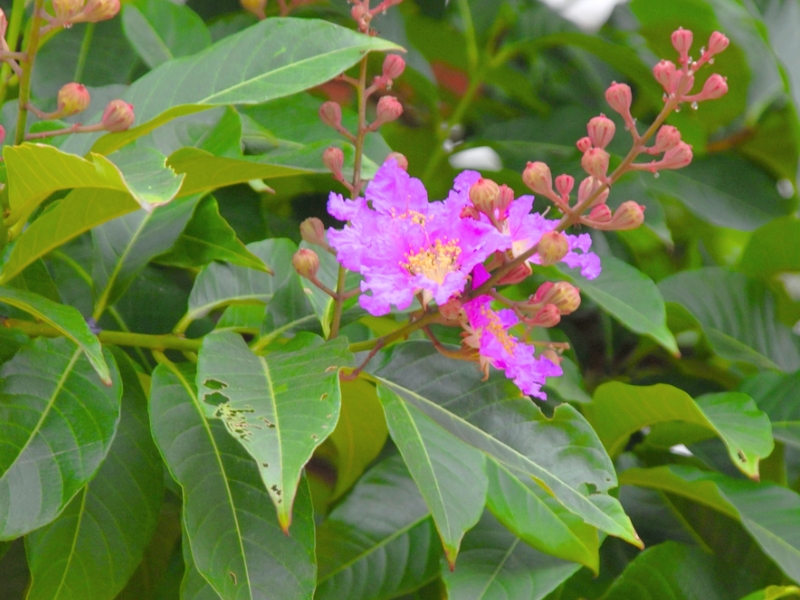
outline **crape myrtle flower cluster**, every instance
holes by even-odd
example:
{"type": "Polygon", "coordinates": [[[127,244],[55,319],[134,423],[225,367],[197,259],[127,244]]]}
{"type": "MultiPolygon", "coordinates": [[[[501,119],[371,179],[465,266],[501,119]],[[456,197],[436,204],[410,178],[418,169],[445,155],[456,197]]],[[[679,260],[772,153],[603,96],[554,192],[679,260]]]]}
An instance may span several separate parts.
{"type": "MultiPolygon", "coordinates": [[[[632,94],[629,85],[613,82],[605,96],[612,109],[620,115],[632,140],[632,149],[610,173],[612,158],[605,149],[617,133],[615,122],[602,114],[589,120],[586,136],[576,142],[586,176],[577,186],[574,177],[563,173],[554,179],[545,162],[530,162],[522,174],[522,182],[541,198],[551,202],[558,218],[547,218],[548,211],[533,212],[534,195],[515,196],[513,191],[469,170],[458,174],[446,199],[431,202],[421,181],[408,175],[406,158],[396,153],[389,156],[361,195],[362,183],[357,168],[352,183],[343,175],[344,153],[334,146],[323,153],[323,163],[350,192],[350,199],[332,191],[327,211],[345,225],[326,231],[319,219],[308,219],[301,227],[302,238],[335,255],[342,268],[362,275],[359,289],[330,291],[316,279],[319,260],[313,250],[303,249],[296,254],[295,267],[300,274],[332,295],[338,301],[357,294],[360,306],[373,316],[387,315],[395,308],[403,312],[417,302],[405,332],[421,329],[444,355],[476,361],[487,377],[492,366],[505,372],[525,395],[546,399],[542,388],[548,378],[562,375],[559,354],[566,344],[532,341],[533,327],[553,327],[580,306],[580,290],[567,282],[545,282],[525,301],[513,301],[500,293],[501,286],[520,283],[533,274],[534,266],[561,263],[592,280],[603,271],[599,257],[591,251],[592,239],[588,233],[568,234],[564,232],[573,225],[607,231],[629,230],[644,223],[644,208],[631,199],[613,210],[606,204],[612,187],[624,172],[646,170],[657,176],[660,170],[681,168],[692,162],[692,150],[675,127],[662,123],[685,102],[696,108],[699,102],[718,98],[728,91],[724,78],[716,74],[709,76],[699,93],[692,93],[696,71],[729,45],[726,37],[716,31],[696,62],[689,55],[693,34],[681,28],[672,34],[672,43],[679,55],[678,64],[662,60],[654,69],[654,76],[664,88],[664,107],[650,127],[641,135],[631,114],[632,94]],[[461,348],[455,352],[441,345],[428,327],[431,322],[461,328],[461,348]],[[634,162],[642,154],[657,157],[647,162],[634,162]],[[653,146],[645,145],[654,136],[653,146]]],[[[320,119],[355,144],[363,141],[363,135],[402,115],[402,106],[393,96],[383,96],[376,104],[376,118],[371,125],[362,120],[355,135],[342,126],[340,105],[329,101],[320,108],[320,119]]],[[[406,66],[400,57],[390,55],[366,95],[387,88],[406,66]]],[[[343,74],[339,79],[359,83],[343,74]]]]}

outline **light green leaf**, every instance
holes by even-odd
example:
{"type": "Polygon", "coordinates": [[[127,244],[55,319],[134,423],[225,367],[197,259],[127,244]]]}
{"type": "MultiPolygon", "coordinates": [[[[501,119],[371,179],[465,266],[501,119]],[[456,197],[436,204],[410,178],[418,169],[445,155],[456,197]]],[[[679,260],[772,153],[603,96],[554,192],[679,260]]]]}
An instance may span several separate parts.
{"type": "Polygon", "coordinates": [[[50,325],[77,344],[84,353],[103,382],[108,386],[112,383],[109,368],[105,361],[100,343],[80,313],[72,307],[52,301],[33,293],[0,285],[0,302],[16,307],[32,315],[37,319],[50,325]]]}
{"type": "Polygon", "coordinates": [[[150,408],[151,427],[155,441],[173,478],[180,484],[183,492],[183,519],[188,543],[197,569],[223,599],[246,598],[254,600],[312,598],[317,571],[313,562],[314,529],[311,503],[307,485],[300,486],[294,509],[294,525],[291,536],[283,535],[255,463],[219,420],[205,418],[206,410],[194,391],[195,367],[185,363],[181,365],[159,365],[153,373],[150,408]]]}
{"type": "Polygon", "coordinates": [[[584,407],[584,414],[595,430],[611,456],[616,457],[622,452],[631,434],[643,428],[664,422],[677,421],[694,424],[708,431],[709,436],[716,435],[724,442],[731,460],[744,474],[753,479],[758,479],[759,460],[768,456],[773,451],[772,431],[768,416],[759,410],[752,398],[742,393],[732,392],[704,395],[695,400],[678,388],[664,384],[649,386],[634,386],[616,382],[609,382],[597,388],[592,403],[584,407]]]}
{"type": "Polygon", "coordinates": [[[388,430],[382,408],[374,385],[361,379],[340,382],[342,397],[339,421],[329,439],[336,450],[335,463],[337,471],[336,483],[331,499],[339,497],[353,485],[363,473],[365,469],[378,455],[384,446],[388,436],[388,430]]]}
{"type": "Polygon", "coordinates": [[[220,214],[217,202],[212,196],[205,196],[196,206],[190,220],[169,251],[157,257],[159,263],[188,268],[205,266],[216,260],[266,272],[270,272],[263,260],[251,252],[246,247],[237,237],[235,232],[220,214]]]}
{"type": "Polygon", "coordinates": [[[774,220],[755,231],[749,241],[739,262],[738,268],[748,276],[759,278],[769,278],[779,273],[800,271],[800,219],[793,216],[790,216],[774,220]]]}
{"type": "Polygon", "coordinates": [[[757,483],[745,480],[736,480],[717,473],[701,471],[691,467],[671,465],[648,469],[632,468],[619,475],[621,484],[655,489],[685,497],[693,501],[710,507],[740,522],[767,555],[771,557],[791,579],[797,580],[800,576],[800,496],[788,488],[765,482],[757,483]]]}
{"type": "Polygon", "coordinates": [[[791,372],[800,368],[800,343],[792,331],[777,319],[774,296],[761,282],[747,278],[742,274],[719,268],[705,268],[679,273],[661,281],[659,287],[666,301],[681,304],[697,319],[714,350],[721,356],[730,360],[755,363],[759,368],[773,368],[791,372]]]}
{"type": "Polygon", "coordinates": [[[483,511],[488,485],[485,456],[478,450],[466,444],[439,426],[412,404],[407,403],[390,388],[379,384],[378,396],[382,404],[391,436],[401,453],[430,510],[440,535],[450,567],[454,568],[460,544],[465,532],[477,523],[483,511]]]}
{"type": "MultiPolygon", "coordinates": [[[[230,104],[259,104],[275,98],[285,97],[328,81],[360,60],[366,52],[398,50],[398,45],[377,38],[363,35],[324,21],[307,19],[274,18],[263,21],[237,34],[224,38],[206,50],[194,56],[173,60],[163,64],[135,82],[123,98],[136,107],[138,126],[124,132],[108,134],[94,144],[93,151],[103,154],[108,154],[173,119],[215,106],[230,104]]],[[[81,153],[87,142],[69,140],[64,149],[81,153]]]]}
{"type": "Polygon", "coordinates": [[[581,293],[595,302],[623,325],[630,330],[652,338],[674,355],[678,355],[678,347],[673,335],[666,326],[666,311],[663,299],[658,289],[651,279],[633,267],[613,257],[604,257],[600,276],[593,280],[588,280],[576,271],[565,267],[558,267],[562,278],[568,280],[580,288],[581,293]]]}
{"type": "Polygon", "coordinates": [[[304,283],[311,284],[301,279],[298,274],[292,273],[280,288],[276,290],[266,309],[266,314],[261,318],[260,329],[261,337],[253,346],[254,350],[259,350],[288,332],[295,330],[311,330],[316,333],[321,331],[318,319],[309,300],[310,290],[304,283]]]}
{"type": "Polygon", "coordinates": [[[295,271],[291,265],[291,259],[297,248],[289,239],[272,239],[246,245],[247,249],[268,265],[272,265],[275,271],[274,276],[237,265],[214,263],[208,265],[196,278],[189,300],[189,308],[186,318],[193,320],[204,316],[213,310],[232,304],[265,304],[295,271]]]}
{"type": "Polygon", "coordinates": [[[66,243],[96,226],[141,208],[129,194],[125,192],[87,188],[80,188],[73,191],[57,204],[34,221],[24,232],[13,247],[0,277],[0,283],[8,282],[21,272],[30,264],[66,243]]]}
{"type": "Polygon", "coordinates": [[[275,505],[281,527],[287,532],[292,520],[292,507],[301,472],[316,448],[331,434],[337,422],[340,408],[339,369],[350,364],[352,360],[345,337],[324,344],[320,338],[309,336],[311,342],[299,350],[275,352],[264,357],[255,355],[238,334],[224,331],[212,333],[206,336],[198,356],[197,377],[198,401],[204,405],[207,416],[221,419],[231,436],[255,459],[265,487],[275,505]]]}
{"type": "MultiPolygon", "coordinates": [[[[198,571],[191,553],[190,545],[184,542],[181,546],[184,562],[184,574],[181,582],[180,593],[181,600],[218,600],[221,598],[208,581],[198,571]]],[[[184,527],[184,539],[189,538],[184,527]]]]}
{"type": "Polygon", "coordinates": [[[764,589],[754,592],[741,599],[742,600],[778,600],[782,598],[800,596],[800,587],[794,586],[770,586],[764,589]]]}
{"type": "Polygon", "coordinates": [[[188,56],[200,51],[211,45],[211,36],[201,18],[188,7],[165,0],[139,0],[123,5],[122,24],[125,35],[141,58],[151,69],[176,57],[188,56]]]}
{"type": "Polygon", "coordinates": [[[441,551],[441,545],[426,505],[400,456],[396,455],[379,463],[364,475],[345,499],[331,513],[319,528],[316,551],[319,568],[318,588],[315,596],[316,600],[366,600],[394,598],[413,591],[438,576],[441,551]]]}
{"type": "Polygon", "coordinates": [[[444,568],[442,574],[450,598],[462,600],[493,600],[497,598],[540,600],[545,597],[580,568],[578,564],[567,562],[539,552],[505,529],[490,513],[486,512],[475,528],[468,532],[464,539],[458,567],[453,571],[444,568]]]}
{"type": "Polygon", "coordinates": [[[518,475],[533,479],[556,498],[568,510],[598,528],[637,545],[641,543],[617,500],[604,492],[617,484],[611,461],[591,427],[571,406],[565,404],[557,407],[553,419],[546,418],[528,398],[522,398],[513,384],[497,373],[484,383],[474,365],[450,360],[440,355],[429,343],[410,342],[394,346],[383,365],[373,367],[372,373],[378,381],[421,410],[441,426],[518,475]],[[589,493],[589,486],[598,492],[589,493]],[[571,440],[568,447],[563,439],[571,440]]]}
{"type": "Polygon", "coordinates": [[[649,600],[727,600],[729,597],[725,572],[713,556],[698,548],[687,546],[670,540],[647,549],[632,561],[603,596],[604,600],[630,600],[645,594],[649,600]]]}
{"type": "Polygon", "coordinates": [[[47,145],[26,143],[19,146],[4,146],[3,153],[8,172],[9,204],[15,221],[25,221],[41,202],[56,191],[77,188],[93,188],[126,192],[145,210],[149,210],[172,199],[177,193],[183,179],[166,166],[166,158],[153,149],[129,149],[109,158],[91,153],[88,160],[47,145]]]}
{"type": "Polygon", "coordinates": [[[109,452],[92,481],[75,496],[56,520],[28,535],[26,541],[26,550],[31,570],[32,584],[27,596],[27,600],[66,600],[72,598],[87,600],[102,600],[115,597],[136,569],[155,528],[163,493],[163,469],[159,455],[150,435],[147,411],[147,399],[130,360],[119,350],[115,354],[124,388],[120,423],[109,452]]]}
{"type": "MultiPolygon", "coordinates": [[[[93,252],[92,261],[92,276],[96,306],[104,308],[112,305],[122,296],[139,273],[154,257],[171,247],[189,221],[198,200],[197,196],[175,200],[150,212],[140,210],[117,218],[92,229],[93,252]]],[[[99,319],[100,315],[95,309],[95,318],[99,319]]]]}
{"type": "Polygon", "coordinates": [[[115,434],[120,413],[120,378],[113,360],[106,354],[111,370],[112,386],[103,385],[80,349],[69,340],[62,338],[54,340],[38,338],[26,346],[0,368],[0,441],[0,535],[0,539],[15,539],[52,521],[96,472],[108,452],[115,434]]]}

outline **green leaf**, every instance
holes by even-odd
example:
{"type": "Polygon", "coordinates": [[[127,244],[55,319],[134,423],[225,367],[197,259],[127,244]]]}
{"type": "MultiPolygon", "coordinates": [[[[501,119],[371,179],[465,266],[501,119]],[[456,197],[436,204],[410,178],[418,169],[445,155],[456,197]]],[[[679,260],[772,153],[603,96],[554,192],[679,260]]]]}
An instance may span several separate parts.
{"type": "Polygon", "coordinates": [[[759,409],[767,413],[771,421],[773,434],[775,439],[789,445],[800,448],[800,403],[796,402],[797,392],[800,387],[800,371],[784,376],[774,372],[767,371],[745,381],[740,387],[740,391],[749,394],[755,401],[759,409]]]}
{"type": "Polygon", "coordinates": [[[604,492],[616,485],[616,477],[610,460],[590,425],[567,403],[558,407],[550,420],[527,397],[522,398],[513,384],[497,373],[484,383],[479,372],[473,365],[450,360],[440,355],[429,343],[410,342],[393,347],[383,365],[373,367],[372,374],[378,381],[421,410],[441,426],[518,475],[533,479],[556,498],[567,509],[597,528],[637,545],[641,543],[617,500],[604,492]],[[560,440],[570,439],[569,449],[560,440]]]}
{"type": "Polygon", "coordinates": [[[128,193],[98,189],[75,189],[56,205],[36,219],[24,232],[13,247],[0,276],[0,284],[9,281],[23,271],[28,265],[64,244],[98,225],[141,208],[128,193]]]}
{"type": "Polygon", "coordinates": [[[261,336],[253,348],[259,350],[286,333],[293,330],[314,330],[314,332],[321,332],[318,319],[309,299],[311,291],[304,283],[298,274],[294,273],[289,275],[286,281],[274,294],[260,320],[259,328],[261,336]]]}
{"type": "MultiPolygon", "coordinates": [[[[366,52],[400,50],[399,46],[375,37],[366,36],[324,21],[286,18],[275,18],[265,20],[239,33],[225,38],[197,55],[169,61],[136,81],[123,98],[136,107],[138,125],[128,131],[106,135],[94,144],[93,151],[103,154],[108,154],[177,117],[201,111],[214,106],[233,104],[259,104],[275,98],[288,96],[328,81],[359,61],[366,52]]],[[[86,142],[69,140],[64,149],[81,153],[78,149],[86,147],[86,142]]]]}
{"type": "Polygon", "coordinates": [[[378,396],[382,404],[391,436],[401,453],[430,510],[440,535],[450,567],[454,568],[460,544],[465,532],[477,523],[483,511],[488,485],[484,455],[478,450],[466,444],[442,428],[412,404],[407,403],[391,389],[383,385],[378,385],[378,396]]]}
{"type": "Polygon", "coordinates": [[[778,600],[781,598],[792,596],[800,596],[800,587],[794,586],[770,586],[764,589],[754,592],[741,599],[742,600],[778,600]]]}
{"type": "Polygon", "coordinates": [[[731,460],[744,474],[753,479],[758,479],[759,460],[770,455],[774,446],[769,418],[756,405],[752,398],[743,393],[733,392],[704,395],[695,400],[678,388],[664,384],[649,386],[634,386],[616,382],[610,382],[597,387],[592,404],[584,406],[584,414],[595,430],[611,456],[616,457],[623,451],[631,434],[643,428],[659,423],[674,421],[696,424],[724,442],[731,460]]]}
{"type": "Polygon", "coordinates": [[[111,367],[112,387],[103,384],[80,349],[69,340],[62,338],[54,340],[38,338],[26,346],[0,369],[0,438],[4,441],[0,448],[0,539],[13,539],[51,522],[96,473],[108,451],[115,434],[120,412],[121,379],[109,354],[105,356],[111,367]]]}
{"type": "MultiPolygon", "coordinates": [[[[197,197],[179,199],[149,212],[141,210],[120,217],[92,229],[93,252],[92,263],[92,276],[97,309],[113,305],[125,292],[139,273],[153,258],[171,247],[189,220],[198,201],[197,197]]],[[[95,310],[95,319],[100,316],[95,310]]]]}
{"type": "Polygon", "coordinates": [[[138,0],[134,3],[123,5],[122,24],[125,35],[140,57],[151,69],[174,58],[191,55],[202,50],[211,45],[211,36],[201,18],[188,7],[165,0],[138,0]]]}
{"type": "Polygon", "coordinates": [[[666,301],[683,305],[699,322],[713,349],[721,356],[730,360],[755,363],[758,367],[793,371],[800,368],[800,344],[790,329],[781,323],[776,317],[774,296],[761,282],[747,278],[742,274],[718,268],[705,268],[676,274],[660,282],[659,287],[666,301]]]}
{"type": "Polygon", "coordinates": [[[97,374],[106,385],[110,385],[112,381],[109,368],[105,361],[100,343],[80,313],[73,307],[54,302],[36,294],[18,289],[0,286],[0,302],[16,307],[32,315],[37,319],[50,325],[77,344],[84,353],[97,374]]]}
{"type": "MultiPolygon", "coordinates": [[[[184,562],[184,574],[181,582],[180,593],[181,600],[219,600],[220,597],[208,581],[198,571],[191,553],[190,545],[186,542],[181,545],[184,562]]],[[[184,539],[188,539],[188,534],[184,531],[184,539]]]]}
{"type": "Polygon", "coordinates": [[[307,463],[314,451],[332,432],[338,419],[340,406],[339,369],[353,362],[344,337],[323,345],[321,339],[310,336],[312,341],[300,350],[271,353],[265,357],[255,355],[238,334],[224,331],[206,335],[198,356],[197,379],[198,401],[205,406],[207,416],[221,419],[228,431],[256,461],[265,487],[274,503],[281,526],[287,533],[292,520],[292,506],[303,466],[307,463]]]}
{"type": "Polygon", "coordinates": [[[800,576],[800,496],[791,490],[771,483],[736,480],[717,473],[704,472],[691,467],[671,465],[647,469],[634,468],[623,472],[620,476],[621,485],[635,485],[676,494],[712,508],[740,522],[767,555],[771,557],[791,579],[797,580],[800,576]]]}
{"type": "Polygon", "coordinates": [[[645,550],[631,562],[603,596],[604,600],[627,600],[640,597],[644,594],[649,600],[726,600],[731,597],[728,592],[726,573],[716,559],[699,548],[687,546],[673,541],[668,541],[645,550]]]}
{"type": "Polygon", "coordinates": [[[94,188],[129,193],[142,208],[149,211],[175,197],[183,179],[166,166],[166,158],[153,149],[129,149],[110,158],[91,153],[88,160],[46,145],[25,143],[19,146],[5,146],[2,152],[8,169],[9,203],[14,221],[25,221],[40,203],[54,192],[67,189],[94,188]]]}
{"type": "Polygon", "coordinates": [[[294,509],[294,525],[291,537],[284,535],[279,525],[255,463],[219,420],[205,418],[206,409],[199,400],[194,389],[194,365],[158,365],[153,374],[150,409],[151,427],[155,441],[171,474],[183,489],[183,519],[188,543],[197,569],[223,599],[312,598],[317,569],[313,563],[314,529],[310,496],[306,485],[300,486],[294,509]]]}
{"type": "Polygon", "coordinates": [[[579,565],[558,559],[535,550],[503,527],[490,513],[486,512],[476,527],[465,535],[458,567],[453,571],[443,569],[443,577],[450,598],[469,600],[488,600],[498,598],[524,598],[528,600],[541,600],[579,569],[579,565]]]}
{"type": "Polygon", "coordinates": [[[318,530],[317,557],[319,568],[318,588],[315,596],[316,600],[355,600],[390,599],[413,591],[438,576],[441,551],[441,545],[426,505],[400,456],[396,455],[377,464],[362,477],[348,496],[330,514],[318,530]]]}
{"type": "Polygon", "coordinates": [[[388,437],[388,430],[382,408],[374,385],[361,379],[340,382],[342,397],[339,420],[329,439],[337,451],[335,461],[337,473],[336,483],[331,499],[339,497],[353,485],[382,450],[388,437]]]}
{"type": "Polygon", "coordinates": [[[585,565],[597,574],[599,568],[599,540],[596,528],[586,524],[581,518],[570,512],[533,480],[517,472],[516,474],[495,460],[490,460],[486,463],[489,482],[487,506],[498,520],[521,540],[540,551],[553,556],[585,565]]]}
{"type": "Polygon", "coordinates": [[[186,226],[169,251],[157,257],[157,262],[186,268],[201,267],[211,263],[216,260],[266,272],[270,272],[263,260],[248,250],[237,237],[235,232],[220,214],[217,202],[212,196],[206,196],[200,200],[186,226]]]}
{"type": "Polygon", "coordinates": [[[779,273],[800,271],[800,219],[790,216],[774,220],[754,232],[749,241],[740,260],[738,268],[750,277],[763,278],[769,278],[779,273]]]}
{"type": "Polygon", "coordinates": [[[131,362],[120,350],[115,355],[124,387],[120,421],[116,435],[106,457],[92,481],[75,496],[56,520],[28,535],[26,549],[32,577],[32,584],[27,596],[28,600],[61,600],[71,598],[86,600],[114,598],[134,572],[154,531],[163,495],[163,470],[159,455],[150,435],[147,411],[147,400],[131,362]]]}
{"type": "Polygon", "coordinates": [[[276,271],[273,275],[236,265],[213,263],[204,268],[196,279],[189,300],[189,307],[187,318],[193,320],[204,316],[213,310],[232,304],[252,304],[267,303],[275,293],[295,271],[291,265],[291,259],[297,248],[292,241],[284,239],[273,239],[247,244],[247,249],[276,271]]]}
{"type": "Polygon", "coordinates": [[[628,329],[652,338],[674,355],[679,355],[676,341],[666,325],[666,311],[663,299],[658,289],[651,279],[633,267],[613,257],[604,257],[601,275],[592,281],[587,279],[574,270],[559,266],[560,277],[577,285],[585,296],[591,299],[628,329]]]}

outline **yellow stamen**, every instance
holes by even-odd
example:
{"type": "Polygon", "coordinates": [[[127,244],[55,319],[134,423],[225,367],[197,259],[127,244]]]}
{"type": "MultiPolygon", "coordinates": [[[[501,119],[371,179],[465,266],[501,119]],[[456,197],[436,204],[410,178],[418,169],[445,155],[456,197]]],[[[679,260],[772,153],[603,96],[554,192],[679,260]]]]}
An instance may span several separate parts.
{"type": "Polygon", "coordinates": [[[416,254],[405,254],[406,261],[399,264],[413,274],[421,274],[439,284],[443,283],[447,274],[455,270],[461,250],[457,239],[444,243],[440,240],[436,240],[435,244],[428,248],[420,249],[416,254]]]}

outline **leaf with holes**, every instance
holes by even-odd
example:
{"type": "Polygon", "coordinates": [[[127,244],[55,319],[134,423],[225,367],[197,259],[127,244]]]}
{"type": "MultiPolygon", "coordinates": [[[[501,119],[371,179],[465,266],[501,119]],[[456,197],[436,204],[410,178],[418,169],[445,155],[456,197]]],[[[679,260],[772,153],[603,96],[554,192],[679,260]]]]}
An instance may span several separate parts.
{"type": "Polygon", "coordinates": [[[256,460],[264,485],[275,505],[281,527],[287,532],[292,520],[292,507],[301,472],[315,450],[332,432],[338,419],[340,406],[339,369],[353,362],[345,338],[339,338],[326,344],[319,338],[309,334],[296,336],[293,343],[296,350],[285,350],[264,356],[255,355],[238,334],[222,331],[205,336],[198,356],[197,379],[198,397],[208,416],[222,421],[231,435],[256,460]]]}
{"type": "Polygon", "coordinates": [[[150,434],[147,410],[147,399],[133,366],[125,354],[117,350],[115,355],[124,387],[120,422],[109,452],[93,480],[76,495],[56,520],[28,535],[26,542],[26,551],[31,570],[32,584],[27,596],[28,600],[66,600],[73,597],[88,600],[101,600],[115,597],[135,570],[154,531],[163,495],[163,466],[150,434]]]}
{"type": "MultiPolygon", "coordinates": [[[[593,402],[584,407],[584,414],[594,428],[610,455],[616,457],[622,452],[631,434],[643,428],[664,422],[677,421],[694,424],[708,431],[709,436],[717,436],[724,442],[733,463],[748,477],[758,479],[759,460],[770,455],[773,449],[772,431],[768,416],[759,410],[752,398],[742,393],[733,392],[704,395],[694,400],[685,392],[672,386],[661,384],[650,386],[631,386],[616,381],[601,385],[595,392],[593,402]]],[[[687,438],[679,443],[691,443],[687,438]]]]}
{"type": "Polygon", "coordinates": [[[13,539],[39,528],[53,520],[96,473],[110,448],[119,420],[121,387],[119,374],[109,353],[105,358],[111,369],[111,387],[103,384],[80,349],[68,339],[63,338],[54,340],[39,338],[24,347],[0,369],[0,439],[4,440],[0,448],[0,539],[13,539]]]}
{"type": "Polygon", "coordinates": [[[255,464],[252,459],[228,432],[220,420],[206,418],[206,408],[197,397],[194,386],[195,372],[193,364],[159,365],[154,372],[151,391],[150,418],[153,437],[171,474],[183,491],[183,523],[196,568],[222,598],[245,598],[264,600],[275,598],[312,598],[317,571],[313,561],[314,543],[314,526],[310,496],[306,483],[300,485],[294,509],[294,526],[290,537],[282,532],[255,464]]]}

